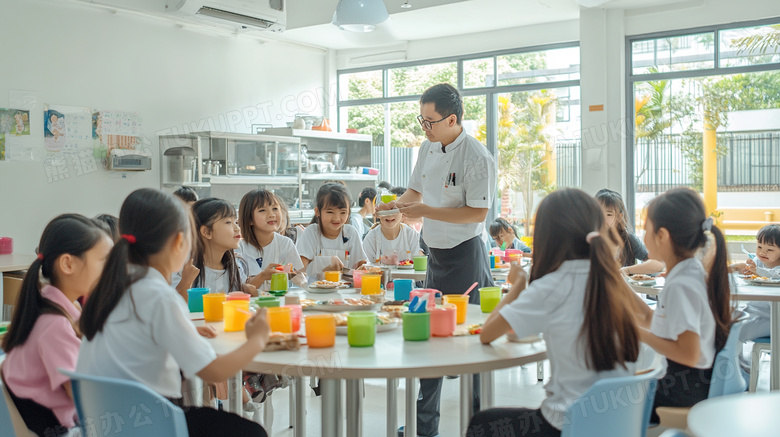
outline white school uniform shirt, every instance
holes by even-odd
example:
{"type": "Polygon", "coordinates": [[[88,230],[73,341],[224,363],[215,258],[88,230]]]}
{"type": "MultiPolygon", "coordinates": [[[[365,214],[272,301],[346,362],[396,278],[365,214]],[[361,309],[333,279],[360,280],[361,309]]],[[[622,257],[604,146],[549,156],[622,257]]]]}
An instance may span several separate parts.
{"type": "Polygon", "coordinates": [[[519,337],[523,337],[542,333],[545,340],[552,371],[549,382],[545,386],[547,396],[542,402],[541,411],[546,420],[557,429],[562,429],[565,414],[574,401],[584,394],[596,381],[605,378],[633,375],[636,367],[635,363],[627,363],[626,369],[620,366],[610,371],[598,372],[587,367],[587,344],[585,338],[579,335],[584,321],[584,302],[587,280],[590,268],[590,260],[570,260],[562,263],[557,270],[534,281],[511,303],[501,308],[500,313],[519,337]]]}
{"type": "Polygon", "coordinates": [[[705,369],[712,367],[716,353],[715,346],[715,336],[716,324],[708,301],[705,269],[699,259],[693,257],[682,261],[675,265],[666,277],[663,293],[660,294],[652,320],[650,331],[659,337],[676,341],[680,335],[686,331],[690,331],[699,335],[700,340],[700,357],[694,368],[705,369]]]}
{"type": "MultiPolygon", "coordinates": [[[[457,207],[490,208],[495,195],[496,181],[496,162],[484,145],[464,131],[452,143],[446,146],[446,153],[442,151],[441,142],[432,143],[427,140],[422,143],[416,164],[409,181],[408,187],[422,194],[422,202],[433,207],[457,207]]],[[[449,249],[476,236],[480,236],[484,229],[484,222],[463,224],[451,223],[424,218],[422,231],[424,240],[429,247],[440,249],[449,249]]]]}
{"type": "Polygon", "coordinates": [[[306,271],[310,281],[316,280],[317,275],[321,273],[323,269],[330,265],[332,256],[338,256],[346,267],[354,269],[360,261],[366,260],[366,256],[362,246],[360,236],[355,228],[348,224],[343,225],[340,236],[332,240],[325,237],[320,233],[319,226],[315,223],[307,226],[303,234],[299,236],[296,246],[300,256],[312,260],[307,266],[306,271]],[[349,254],[348,262],[346,254],[347,250],[349,254]]]}
{"type": "MultiPolygon", "coordinates": [[[[194,376],[216,358],[216,353],[205,339],[199,335],[189,318],[189,311],[184,301],[158,270],[150,267],[143,278],[133,283],[123,295],[116,307],[109,316],[103,328],[92,340],[82,339],[76,371],[92,375],[125,379],[142,383],[165,397],[178,398],[182,397],[180,368],[187,378],[194,376]]],[[[132,272],[142,272],[141,267],[131,266],[132,272]]]]}
{"type": "MultiPolygon", "coordinates": [[[[299,271],[303,269],[303,263],[293,241],[289,238],[278,233],[274,233],[272,241],[261,250],[244,240],[241,240],[237,253],[247,265],[247,272],[248,276],[255,276],[261,273],[268,265],[275,264],[287,265],[291,263],[294,270],[299,271]],[[258,260],[258,259],[262,259],[262,268],[258,260]]],[[[266,281],[261,288],[267,291],[270,287],[270,282],[266,281]]]]}
{"type": "MultiPolygon", "coordinates": [[[[761,337],[766,337],[770,335],[771,310],[770,302],[764,301],[749,301],[743,310],[748,317],[745,321],[740,332],[740,342],[751,341],[761,337]]],[[[763,276],[772,279],[780,278],[780,266],[769,268],[760,260],[756,258],[754,261],[756,265],[756,271],[759,276],[763,276]]]]}
{"type": "Polygon", "coordinates": [[[388,240],[381,231],[381,225],[376,227],[369,231],[363,241],[363,246],[368,260],[373,262],[383,256],[388,256],[397,255],[399,261],[413,258],[415,256],[419,255],[420,247],[419,241],[420,239],[419,233],[410,227],[404,224],[400,224],[400,231],[398,236],[393,240],[388,240]]]}
{"type": "MultiPolygon", "coordinates": [[[[198,278],[195,279],[190,287],[197,288],[209,288],[211,293],[228,293],[234,291],[242,291],[241,289],[237,290],[230,289],[230,284],[229,277],[225,269],[219,270],[213,269],[204,266],[204,279],[202,284],[198,278]]],[[[240,284],[246,283],[247,279],[246,268],[249,264],[237,258],[236,264],[239,274],[240,284]]],[[[171,285],[175,288],[181,280],[181,272],[177,272],[172,275],[171,285]]]]}

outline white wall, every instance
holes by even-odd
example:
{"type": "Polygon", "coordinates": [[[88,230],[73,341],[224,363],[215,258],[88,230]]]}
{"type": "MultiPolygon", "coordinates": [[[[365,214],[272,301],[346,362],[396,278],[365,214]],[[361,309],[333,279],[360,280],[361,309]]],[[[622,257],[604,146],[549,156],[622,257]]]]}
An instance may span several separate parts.
{"type": "MultiPolygon", "coordinates": [[[[104,212],[118,214],[122,199],[136,188],[161,186],[156,133],[189,130],[191,122],[197,130],[226,130],[249,133],[251,123],[271,123],[281,125],[299,111],[323,114],[321,91],[324,83],[325,53],[285,43],[262,43],[245,38],[229,38],[200,33],[165,21],[124,13],[111,14],[103,10],[62,1],[3,0],[0,9],[0,39],[5,41],[0,70],[0,108],[8,107],[10,90],[37,91],[38,102],[139,112],[143,118],[144,134],[152,143],[153,171],[122,174],[103,170],[80,176],[71,171],[70,177],[63,181],[48,183],[43,161],[0,161],[0,235],[14,238],[16,252],[32,254],[44,226],[55,215],[66,212],[76,212],[91,216],[104,212]]],[[[32,114],[33,121],[42,119],[42,115],[32,114]]],[[[31,127],[39,131],[43,128],[38,124],[31,127]]]]}

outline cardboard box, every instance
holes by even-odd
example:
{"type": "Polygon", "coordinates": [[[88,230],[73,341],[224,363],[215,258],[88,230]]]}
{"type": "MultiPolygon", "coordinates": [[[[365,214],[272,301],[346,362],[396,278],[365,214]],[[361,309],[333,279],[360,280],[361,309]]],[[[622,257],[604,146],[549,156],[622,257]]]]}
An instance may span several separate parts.
{"type": "Polygon", "coordinates": [[[3,305],[15,305],[19,294],[24,275],[20,273],[3,273],[3,305]]]}

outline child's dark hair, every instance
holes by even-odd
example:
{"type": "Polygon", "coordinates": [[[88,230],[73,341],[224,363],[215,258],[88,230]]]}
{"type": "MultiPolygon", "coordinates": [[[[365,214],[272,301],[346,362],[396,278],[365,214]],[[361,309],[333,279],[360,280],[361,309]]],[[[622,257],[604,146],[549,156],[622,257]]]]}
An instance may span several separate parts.
{"type": "Polygon", "coordinates": [[[350,206],[352,202],[350,194],[345,186],[337,183],[324,183],[319,189],[316,196],[316,206],[318,210],[318,214],[313,217],[310,224],[317,223],[321,232],[322,228],[321,218],[322,212],[326,207],[332,207],[338,209],[348,209],[347,224],[349,221],[349,217],[351,213],[350,206]]]}
{"type": "Polygon", "coordinates": [[[198,196],[196,192],[191,188],[186,186],[182,186],[176,190],[172,193],[186,203],[198,201],[198,196]]]}
{"type": "MultiPolygon", "coordinates": [[[[239,225],[242,230],[242,236],[245,241],[262,252],[262,248],[253,231],[253,217],[254,213],[258,208],[265,207],[269,207],[275,205],[281,205],[280,201],[272,192],[262,189],[247,192],[242,198],[239,207],[239,225]]],[[[281,222],[283,212],[280,206],[279,219],[281,222]]]]}
{"type": "Polygon", "coordinates": [[[406,191],[407,189],[406,187],[402,187],[398,186],[400,187],[394,187],[389,190],[390,193],[393,194],[397,195],[399,197],[403,195],[406,191]]]}
{"type": "Polygon", "coordinates": [[[79,214],[64,214],[56,217],[48,223],[42,234],[37,251],[38,257],[32,263],[24,277],[8,331],[2,342],[3,349],[7,354],[14,348],[25,343],[39,317],[44,314],[56,314],[67,318],[74,326],[76,333],[80,336],[80,331],[66,310],[59,305],[43,297],[40,290],[41,277],[48,279],[52,285],[57,286],[58,279],[56,276],[54,266],[61,255],[68,254],[80,257],[95,246],[106,234],[94,221],[79,214]]]}
{"type": "Polygon", "coordinates": [[[183,233],[186,238],[191,238],[190,216],[183,203],[171,195],[155,189],[143,188],[132,192],[123,202],[119,217],[119,227],[121,236],[110,253],[99,281],[86,303],[80,322],[81,331],[88,340],[92,340],[103,328],[109,316],[132,284],[146,275],[150,256],[158,253],[179,233],[183,233]],[[130,264],[146,268],[132,275],[128,269],[130,264]]]}
{"type": "Polygon", "coordinates": [[[613,255],[617,237],[606,225],[604,214],[595,199],[578,189],[562,189],[547,195],[538,207],[535,221],[533,262],[530,278],[531,282],[557,270],[565,260],[589,260],[590,266],[584,300],[584,319],[580,334],[586,340],[588,368],[598,371],[613,370],[619,365],[625,367],[627,363],[636,361],[639,351],[638,329],[632,316],[634,312],[632,291],[619,273],[619,266],[613,255]]]}
{"type": "Polygon", "coordinates": [[[97,225],[107,233],[115,243],[120,237],[118,223],[118,218],[112,215],[108,214],[100,214],[93,219],[97,225]]]}
{"type": "Polygon", "coordinates": [[[358,202],[358,206],[363,207],[366,201],[371,201],[372,203],[375,198],[377,194],[377,190],[371,187],[366,187],[360,193],[358,202]]]}
{"type": "Polygon", "coordinates": [[[775,246],[780,247],[780,224],[771,224],[761,228],[757,234],[757,242],[761,244],[770,244],[775,246]]]}
{"type": "Polygon", "coordinates": [[[459,126],[462,120],[463,108],[461,97],[457,89],[448,83],[443,83],[432,86],[425,90],[420,99],[420,104],[433,103],[436,112],[443,117],[455,114],[459,126]]]}
{"type": "Polygon", "coordinates": [[[716,252],[707,279],[707,291],[709,304],[716,323],[715,350],[720,351],[726,342],[732,321],[732,311],[730,299],[730,284],[728,274],[728,260],[725,239],[722,233],[707,216],[704,204],[697,192],[687,188],[677,188],[668,191],[653,199],[648,207],[647,219],[652,225],[653,232],[657,233],[662,227],[667,230],[672,241],[675,255],[681,260],[692,257],[698,249],[704,247],[708,240],[708,232],[714,236],[716,252]]]}
{"type": "MultiPolygon", "coordinates": [[[[194,262],[193,265],[201,270],[195,282],[198,286],[202,286],[205,282],[205,263],[204,258],[205,246],[201,232],[201,228],[204,226],[210,229],[219,220],[230,217],[236,219],[236,210],[230,203],[222,199],[212,198],[199,199],[192,207],[192,211],[195,223],[195,228],[198,242],[197,246],[198,250],[193,258],[194,262]]],[[[230,291],[241,291],[241,281],[235,255],[233,250],[227,250],[221,259],[221,263],[229,280],[230,291]]]]}
{"type": "Polygon", "coordinates": [[[490,224],[489,229],[489,233],[491,237],[495,239],[498,238],[501,232],[509,232],[513,233],[515,237],[517,237],[517,233],[513,226],[507,221],[504,218],[498,217],[490,224]]]}
{"type": "Polygon", "coordinates": [[[628,223],[626,210],[624,202],[620,193],[605,188],[598,191],[595,196],[596,199],[603,208],[608,209],[612,209],[616,215],[615,228],[622,241],[622,248],[620,254],[620,264],[626,266],[636,265],[636,256],[629,241],[629,234],[631,230],[628,223]]]}
{"type": "Polygon", "coordinates": [[[392,185],[387,181],[380,181],[377,186],[378,189],[386,189],[388,190],[392,188],[392,185]]]}

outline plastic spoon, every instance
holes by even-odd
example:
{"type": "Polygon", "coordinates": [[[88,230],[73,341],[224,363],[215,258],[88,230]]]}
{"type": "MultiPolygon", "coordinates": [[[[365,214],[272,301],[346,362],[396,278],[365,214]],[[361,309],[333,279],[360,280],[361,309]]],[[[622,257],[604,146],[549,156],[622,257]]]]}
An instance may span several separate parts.
{"type": "Polygon", "coordinates": [[[463,293],[463,296],[467,296],[478,284],[478,282],[474,282],[467,291],[463,293]]]}
{"type": "Polygon", "coordinates": [[[504,241],[501,246],[500,248],[503,252],[505,250],[507,245],[505,241],[504,241]]]}
{"type": "Polygon", "coordinates": [[[755,259],[755,255],[749,252],[744,246],[744,244],[742,244],[741,247],[742,252],[748,256],[749,258],[749,259],[753,260],[755,259]]]}

